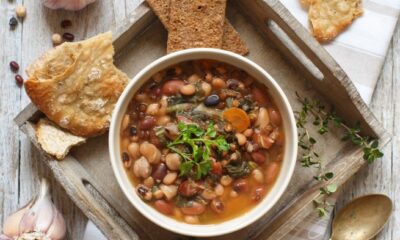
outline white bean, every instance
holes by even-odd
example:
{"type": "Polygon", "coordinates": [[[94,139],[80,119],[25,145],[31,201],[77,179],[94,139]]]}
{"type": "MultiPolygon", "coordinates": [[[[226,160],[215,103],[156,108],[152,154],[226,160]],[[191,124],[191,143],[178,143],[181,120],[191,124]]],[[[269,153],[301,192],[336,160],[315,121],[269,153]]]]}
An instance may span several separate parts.
{"type": "Polygon", "coordinates": [[[240,133],[236,133],[235,135],[237,139],[239,145],[242,146],[245,144],[246,144],[247,141],[246,136],[240,133]]]}
{"type": "Polygon", "coordinates": [[[194,215],[185,215],[184,219],[185,221],[186,222],[192,224],[197,224],[199,223],[199,219],[198,216],[194,215]]]}
{"type": "Polygon", "coordinates": [[[144,142],[140,144],[140,153],[152,164],[157,164],[160,162],[161,158],[161,153],[159,149],[154,145],[148,142],[144,142]]]}
{"type": "Polygon", "coordinates": [[[157,103],[153,103],[148,105],[146,110],[146,114],[150,115],[154,115],[153,116],[158,114],[159,113],[160,105],[157,103]]]}
{"type": "Polygon", "coordinates": [[[154,180],[151,176],[147,178],[143,181],[143,183],[146,187],[150,188],[154,186],[154,180]]]}
{"type": "Polygon", "coordinates": [[[253,179],[259,183],[263,183],[264,181],[264,176],[262,172],[258,169],[255,169],[252,171],[252,175],[253,179]]]}
{"type": "Polygon", "coordinates": [[[180,90],[181,94],[188,96],[193,95],[196,91],[196,89],[194,85],[190,84],[186,85],[184,85],[180,90]]]}
{"type": "Polygon", "coordinates": [[[179,154],[175,153],[168,153],[165,158],[167,167],[171,170],[175,171],[178,170],[181,163],[181,158],[179,154]]]}
{"type": "Polygon", "coordinates": [[[212,91],[212,87],[209,83],[205,82],[202,82],[201,85],[202,90],[204,91],[204,95],[206,96],[210,95],[211,91],[212,91]]]}
{"type": "Polygon", "coordinates": [[[222,196],[224,192],[224,187],[220,184],[218,184],[216,185],[214,190],[217,196],[222,196]]]}
{"type": "Polygon", "coordinates": [[[130,122],[130,117],[127,113],[123,118],[121,127],[123,131],[124,130],[128,127],[128,126],[130,122]]]}
{"type": "Polygon", "coordinates": [[[135,142],[133,142],[128,145],[128,152],[132,159],[135,160],[139,158],[140,156],[139,144],[135,142]]]}
{"type": "Polygon", "coordinates": [[[164,177],[163,182],[163,183],[167,185],[172,185],[170,184],[174,183],[177,178],[178,174],[177,176],[177,172],[170,172],[164,177]]]}
{"type": "Polygon", "coordinates": [[[230,176],[226,175],[225,175],[221,177],[220,182],[223,186],[227,186],[231,184],[232,182],[232,178],[230,176]]]}
{"type": "Polygon", "coordinates": [[[139,177],[145,178],[149,177],[151,173],[151,167],[149,163],[146,159],[145,157],[142,157],[135,161],[133,170],[136,177],[141,178],[139,177]]]}
{"type": "Polygon", "coordinates": [[[167,185],[161,184],[160,187],[161,190],[164,194],[167,200],[170,200],[177,195],[178,187],[174,185],[167,185]]]}

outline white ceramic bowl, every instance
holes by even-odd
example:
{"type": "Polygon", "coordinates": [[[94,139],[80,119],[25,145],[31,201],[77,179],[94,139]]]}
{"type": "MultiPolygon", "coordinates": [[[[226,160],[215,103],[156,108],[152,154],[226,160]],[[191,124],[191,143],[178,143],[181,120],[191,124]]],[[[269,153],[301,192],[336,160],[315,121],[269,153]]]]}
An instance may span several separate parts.
{"type": "Polygon", "coordinates": [[[284,93],[275,80],[264,70],[259,66],[245,57],[226,51],[214,49],[202,48],[185,50],[173,53],[160,58],[151,63],[139,72],[128,85],[117,102],[112,118],[109,135],[109,152],[114,173],[121,188],[128,199],[136,208],[140,212],[154,223],[166,229],[180,234],[201,237],[207,237],[225,234],[241,229],[256,221],[270,210],[283,194],[288,185],[294,170],[297,152],[297,131],[292,109],[284,93]],[[218,224],[195,225],[177,221],[167,216],[162,214],[141,200],[137,194],[126,173],[121,159],[120,142],[120,128],[122,119],[130,101],[138,89],[157,72],[177,63],[196,59],[210,59],[227,63],[244,70],[260,82],[267,86],[282,116],[285,135],[285,148],[283,161],[279,175],[274,185],[268,194],[253,208],[249,211],[238,217],[218,224]]]}

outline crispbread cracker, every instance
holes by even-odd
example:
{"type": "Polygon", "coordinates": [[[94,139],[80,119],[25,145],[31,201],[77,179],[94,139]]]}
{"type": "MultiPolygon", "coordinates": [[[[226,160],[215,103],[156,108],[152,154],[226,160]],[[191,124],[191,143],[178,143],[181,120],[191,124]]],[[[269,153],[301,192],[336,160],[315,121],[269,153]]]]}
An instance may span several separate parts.
{"type": "MultiPolygon", "coordinates": [[[[246,55],[249,51],[244,41],[241,39],[239,34],[233,27],[225,17],[225,21],[223,27],[223,31],[224,31],[222,39],[222,49],[234,52],[242,55],[246,55]]],[[[146,1],[154,12],[159,18],[162,23],[167,30],[169,30],[169,20],[170,4],[170,0],[146,0],[146,1]]]]}
{"type": "Polygon", "coordinates": [[[123,90],[128,80],[127,76],[115,67],[113,63],[114,50],[112,44],[112,37],[111,33],[104,33],[84,41],[71,43],[65,43],[55,48],[50,50],[27,69],[28,79],[25,83],[25,88],[28,95],[41,111],[52,121],[61,127],[68,130],[75,135],[86,137],[96,136],[105,132],[109,126],[110,117],[115,104],[123,90]]]}
{"type": "Polygon", "coordinates": [[[155,14],[156,14],[164,26],[168,31],[169,28],[169,20],[170,4],[170,0],[146,0],[146,1],[155,14]]]}
{"type": "Polygon", "coordinates": [[[309,11],[309,19],[311,23],[313,34],[317,40],[322,42],[331,40],[339,34],[345,28],[357,17],[361,15],[363,12],[361,4],[361,0],[312,0],[309,11]]]}
{"type": "Polygon", "coordinates": [[[240,37],[240,36],[227,19],[225,19],[223,30],[224,32],[222,40],[222,49],[229,51],[230,51],[243,55],[245,55],[249,53],[249,49],[247,47],[245,43],[240,37]]]}
{"type": "Polygon", "coordinates": [[[221,48],[222,44],[223,28],[226,4],[226,0],[171,0],[170,6],[169,25],[169,30],[167,48],[168,53],[180,50],[191,48],[207,47],[212,48],[221,48]]]}
{"type": "Polygon", "coordinates": [[[36,136],[39,143],[44,151],[60,160],[64,158],[72,147],[78,145],[85,143],[86,139],[85,138],[73,135],[59,128],[53,123],[46,119],[40,119],[36,126],[36,136]]]}

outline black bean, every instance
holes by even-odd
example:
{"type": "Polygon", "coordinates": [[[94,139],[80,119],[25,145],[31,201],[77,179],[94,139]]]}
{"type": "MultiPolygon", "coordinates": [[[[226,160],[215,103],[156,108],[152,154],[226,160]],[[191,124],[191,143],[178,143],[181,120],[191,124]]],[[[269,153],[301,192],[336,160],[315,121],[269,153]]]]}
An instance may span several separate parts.
{"type": "Polygon", "coordinates": [[[14,72],[17,72],[19,69],[19,64],[17,62],[13,61],[12,61],[8,64],[10,65],[10,69],[14,72]]]}
{"type": "Polygon", "coordinates": [[[122,154],[122,158],[123,162],[125,162],[129,161],[129,154],[127,152],[123,152],[122,154]]]}
{"type": "Polygon", "coordinates": [[[74,41],[74,37],[75,38],[73,34],[67,32],[62,35],[65,40],[70,42],[74,41]]]}
{"type": "Polygon", "coordinates": [[[21,76],[17,74],[15,77],[15,80],[18,86],[22,86],[24,81],[22,77],[21,76]]]}
{"type": "Polygon", "coordinates": [[[207,106],[213,106],[217,105],[220,101],[220,99],[218,95],[214,94],[209,96],[205,99],[204,104],[207,106]]]}
{"type": "Polygon", "coordinates": [[[18,23],[17,19],[13,16],[14,17],[11,17],[9,21],[9,25],[11,29],[15,29],[15,28],[18,24],[18,23]]]}
{"type": "Polygon", "coordinates": [[[135,126],[131,126],[130,129],[129,133],[130,133],[131,136],[136,136],[137,134],[137,128],[135,126]]]}
{"type": "Polygon", "coordinates": [[[72,26],[72,22],[70,20],[66,19],[66,20],[61,21],[60,26],[63,28],[67,28],[72,26]]]}

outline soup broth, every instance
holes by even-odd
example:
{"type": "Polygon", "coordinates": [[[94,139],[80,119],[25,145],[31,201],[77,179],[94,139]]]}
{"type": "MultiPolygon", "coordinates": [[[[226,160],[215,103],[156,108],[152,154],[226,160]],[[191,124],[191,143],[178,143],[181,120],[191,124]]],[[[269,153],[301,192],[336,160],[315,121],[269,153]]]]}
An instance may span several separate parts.
{"type": "Polygon", "coordinates": [[[257,205],[271,189],[280,171],[284,148],[284,134],[281,116],[278,109],[265,86],[259,83],[245,71],[224,63],[210,60],[198,60],[179,63],[157,73],[142,86],[131,101],[121,124],[121,160],[132,183],[141,199],[162,213],[178,220],[193,224],[206,224],[222,222],[239,216],[257,205]]]}

